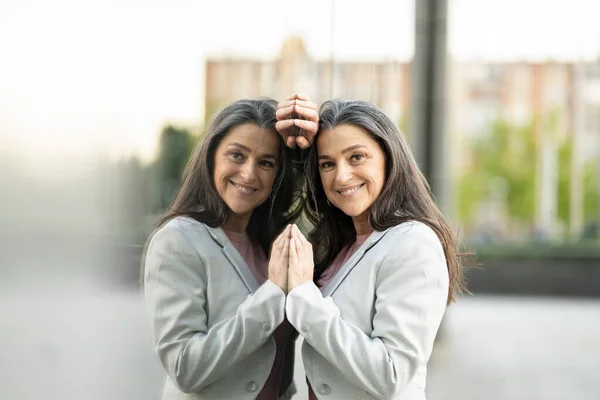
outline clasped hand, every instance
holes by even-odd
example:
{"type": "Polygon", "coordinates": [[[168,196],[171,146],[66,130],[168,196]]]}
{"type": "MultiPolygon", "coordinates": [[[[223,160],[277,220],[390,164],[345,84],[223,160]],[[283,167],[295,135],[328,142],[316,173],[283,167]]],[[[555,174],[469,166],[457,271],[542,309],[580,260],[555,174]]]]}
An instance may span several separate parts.
{"type": "Polygon", "coordinates": [[[289,97],[284,101],[278,104],[276,115],[277,118],[276,129],[283,138],[286,145],[291,148],[298,146],[303,149],[310,148],[318,129],[319,116],[318,116],[317,105],[305,96],[296,94],[289,97]]]}
{"type": "Polygon", "coordinates": [[[297,286],[313,280],[314,266],[312,246],[298,228],[295,224],[286,227],[273,243],[269,262],[268,271],[269,280],[281,287],[284,292],[287,293],[297,286]]]}

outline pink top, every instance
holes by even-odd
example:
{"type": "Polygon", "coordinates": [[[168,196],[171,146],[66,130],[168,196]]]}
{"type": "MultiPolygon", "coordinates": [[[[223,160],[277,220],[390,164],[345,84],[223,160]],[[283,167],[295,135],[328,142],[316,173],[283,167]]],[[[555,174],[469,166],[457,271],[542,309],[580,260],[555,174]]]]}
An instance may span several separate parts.
{"type": "Polygon", "coordinates": [[[323,291],[324,289],[341,268],[356,251],[366,240],[369,237],[370,233],[367,234],[357,235],[355,241],[345,246],[338,254],[331,265],[323,272],[317,283],[320,290],[323,291]]]}
{"type": "MultiPolygon", "coordinates": [[[[357,235],[356,240],[352,243],[350,243],[343,248],[338,254],[331,265],[324,271],[319,279],[318,278],[317,285],[322,292],[332,279],[346,262],[349,260],[356,251],[366,240],[369,237],[370,233],[362,235],[357,235]]],[[[317,400],[317,398],[313,391],[309,381],[308,384],[308,388],[309,400],[317,400]]]]}
{"type": "MultiPolygon", "coordinates": [[[[276,344],[276,356],[269,376],[263,388],[259,394],[256,400],[264,400],[277,399],[283,373],[285,353],[286,346],[293,329],[290,323],[285,318],[281,325],[277,327],[273,334],[276,344]]],[[[247,234],[243,233],[223,230],[233,245],[247,264],[260,286],[268,279],[268,262],[263,250],[258,243],[252,243],[247,234]]]]}

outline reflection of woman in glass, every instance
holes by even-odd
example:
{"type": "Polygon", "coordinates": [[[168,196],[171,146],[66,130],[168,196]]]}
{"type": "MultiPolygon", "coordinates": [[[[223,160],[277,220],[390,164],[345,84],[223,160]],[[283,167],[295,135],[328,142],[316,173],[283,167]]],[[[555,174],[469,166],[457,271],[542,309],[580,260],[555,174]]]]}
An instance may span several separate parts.
{"type": "MultiPolygon", "coordinates": [[[[287,398],[293,391],[293,329],[284,317],[290,228],[289,223],[298,217],[301,207],[295,196],[295,182],[290,153],[275,130],[277,104],[272,100],[241,100],[229,105],[214,118],[188,165],[182,186],[148,246],[145,264],[145,295],[151,319],[156,349],[167,376],[162,399],[268,399],[287,398]],[[272,243],[270,259],[266,260],[272,243]]],[[[302,123],[308,131],[316,132],[316,106],[308,101],[312,114],[304,116],[312,124],[302,123]]]]}
{"type": "Polygon", "coordinates": [[[428,186],[399,130],[379,109],[365,102],[333,100],[321,106],[319,129],[306,166],[309,189],[307,200],[308,216],[316,226],[310,235],[312,246],[294,225],[290,244],[286,316],[304,339],[302,356],[310,386],[310,399],[424,399],[427,364],[446,305],[463,287],[463,275],[455,236],[431,197],[428,186]],[[313,277],[313,250],[314,245],[315,265],[313,277]]]}

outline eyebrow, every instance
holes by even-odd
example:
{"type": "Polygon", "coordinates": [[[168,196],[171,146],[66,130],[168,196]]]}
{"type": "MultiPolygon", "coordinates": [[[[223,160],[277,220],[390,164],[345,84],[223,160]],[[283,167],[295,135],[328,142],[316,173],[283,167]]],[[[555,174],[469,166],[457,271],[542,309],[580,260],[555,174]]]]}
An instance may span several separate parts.
{"type": "MultiPolygon", "coordinates": [[[[363,145],[353,145],[355,146],[351,146],[341,151],[343,152],[340,153],[345,154],[360,148],[364,148],[366,149],[367,147],[363,145]]],[[[328,155],[326,153],[325,155],[321,155],[317,158],[320,160],[321,159],[325,159],[332,158],[328,155]]]]}
{"type": "MultiPolygon", "coordinates": [[[[249,153],[252,153],[252,150],[248,147],[237,142],[232,142],[227,145],[229,146],[237,147],[249,153]]],[[[268,158],[273,159],[277,161],[279,159],[278,156],[268,153],[270,154],[265,154],[260,157],[264,158],[268,158]]]]}
{"type": "Polygon", "coordinates": [[[343,150],[342,149],[342,154],[346,154],[346,153],[350,152],[359,148],[365,148],[366,150],[366,146],[362,145],[355,145],[350,147],[349,147],[343,150]]]}

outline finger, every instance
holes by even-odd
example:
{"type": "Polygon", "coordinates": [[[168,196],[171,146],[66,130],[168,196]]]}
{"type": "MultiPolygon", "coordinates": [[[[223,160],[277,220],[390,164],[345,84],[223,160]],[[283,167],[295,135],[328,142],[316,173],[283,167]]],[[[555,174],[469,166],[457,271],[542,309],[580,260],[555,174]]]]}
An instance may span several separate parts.
{"type": "Polygon", "coordinates": [[[294,239],[293,237],[296,253],[299,254],[303,250],[303,246],[300,239],[296,237],[294,239]]]}
{"type": "Polygon", "coordinates": [[[286,100],[279,103],[278,104],[277,108],[283,108],[291,106],[295,104],[301,100],[292,99],[290,100],[286,100]]]}
{"type": "Polygon", "coordinates": [[[281,239],[283,244],[284,244],[288,243],[286,242],[291,236],[291,234],[292,224],[288,224],[281,233],[280,236],[281,239]]]}
{"type": "Polygon", "coordinates": [[[287,137],[289,135],[284,131],[287,129],[295,125],[295,123],[293,119],[283,119],[285,120],[278,121],[275,126],[277,131],[283,134],[287,137]]]}
{"type": "Polygon", "coordinates": [[[294,107],[295,106],[291,105],[290,106],[284,107],[277,109],[276,114],[276,118],[279,120],[288,119],[293,112],[294,107]]]}
{"type": "Polygon", "coordinates": [[[311,109],[316,111],[318,109],[317,104],[311,101],[297,100],[293,100],[295,101],[290,101],[290,104],[294,104],[301,107],[311,109]]]}
{"type": "Polygon", "coordinates": [[[292,110],[305,120],[313,121],[311,122],[317,123],[319,119],[318,114],[318,112],[314,109],[309,108],[298,105],[295,105],[292,110]]]}
{"type": "Polygon", "coordinates": [[[298,99],[303,100],[308,100],[308,97],[307,97],[302,94],[294,93],[294,94],[288,97],[286,97],[286,100],[294,100],[298,99]]]}
{"type": "Polygon", "coordinates": [[[301,238],[302,234],[296,225],[294,223],[292,230],[292,238],[294,238],[296,243],[297,248],[300,249],[303,247],[303,243],[301,238]]]}
{"type": "Polygon", "coordinates": [[[295,240],[294,238],[291,238],[289,242],[289,265],[292,266],[296,267],[298,263],[298,252],[296,247],[295,240]]]}
{"type": "Polygon", "coordinates": [[[318,124],[316,122],[308,120],[298,119],[294,119],[293,121],[294,125],[301,129],[302,129],[309,132],[313,135],[317,132],[318,128],[318,124]]]}
{"type": "Polygon", "coordinates": [[[288,136],[285,143],[286,143],[286,146],[293,149],[296,147],[296,137],[292,136],[288,136]]]}
{"type": "Polygon", "coordinates": [[[281,234],[280,236],[279,234],[273,243],[273,247],[276,247],[280,245],[281,234]]]}
{"type": "Polygon", "coordinates": [[[302,94],[297,93],[292,96],[288,97],[288,100],[297,99],[299,100],[310,101],[310,97],[307,96],[303,94],[302,94]]]}
{"type": "Polygon", "coordinates": [[[277,240],[282,240],[289,237],[289,234],[287,232],[289,229],[289,223],[281,232],[279,235],[277,240]]]}
{"type": "Polygon", "coordinates": [[[283,242],[282,254],[282,258],[284,259],[288,259],[289,257],[289,239],[287,238],[285,238],[283,242]]]}
{"type": "Polygon", "coordinates": [[[273,244],[273,248],[272,252],[274,253],[278,253],[281,252],[283,243],[282,244],[282,240],[281,235],[277,237],[277,238],[273,244]]]}
{"type": "Polygon", "coordinates": [[[311,146],[311,142],[306,138],[302,136],[297,136],[299,137],[295,137],[297,145],[301,148],[303,149],[307,149],[311,146]]]}

